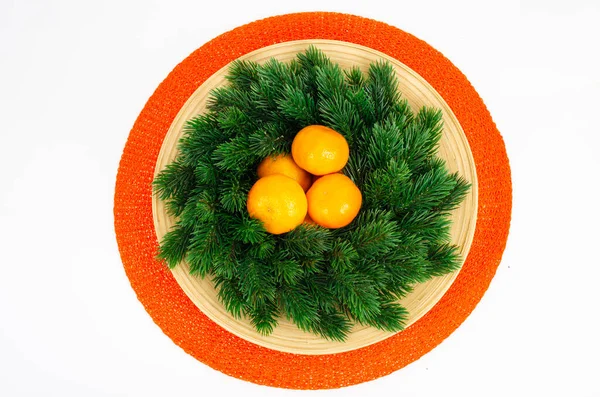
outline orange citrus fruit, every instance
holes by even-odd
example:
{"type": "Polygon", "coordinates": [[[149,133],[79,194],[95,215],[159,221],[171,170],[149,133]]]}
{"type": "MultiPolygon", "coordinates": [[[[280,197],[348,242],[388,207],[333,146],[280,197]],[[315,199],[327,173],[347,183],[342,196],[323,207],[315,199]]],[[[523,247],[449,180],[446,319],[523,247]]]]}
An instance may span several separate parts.
{"type": "Polygon", "coordinates": [[[310,174],[296,164],[290,154],[279,154],[281,155],[265,158],[259,165],[257,171],[259,178],[275,174],[279,174],[287,176],[298,182],[305,192],[307,191],[312,182],[310,174]]]}
{"type": "Polygon", "coordinates": [[[324,227],[331,228],[339,228],[350,224],[357,215],[360,209],[362,202],[362,196],[360,191],[350,178],[340,173],[326,175],[316,180],[306,194],[308,202],[308,213],[314,222],[324,227]]]}
{"type": "Polygon", "coordinates": [[[306,196],[301,186],[294,180],[286,176],[278,174],[274,174],[261,178],[253,185],[248,194],[247,201],[247,209],[250,216],[263,222],[265,228],[269,233],[276,234],[287,233],[303,222],[307,213],[307,201],[306,196]]]}
{"type": "Polygon", "coordinates": [[[304,128],[297,133],[292,143],[292,155],[295,162],[303,169],[314,175],[323,175],[333,173],[341,170],[347,163],[349,156],[349,147],[345,138],[339,133],[330,128],[320,125],[312,125],[304,128]]]}

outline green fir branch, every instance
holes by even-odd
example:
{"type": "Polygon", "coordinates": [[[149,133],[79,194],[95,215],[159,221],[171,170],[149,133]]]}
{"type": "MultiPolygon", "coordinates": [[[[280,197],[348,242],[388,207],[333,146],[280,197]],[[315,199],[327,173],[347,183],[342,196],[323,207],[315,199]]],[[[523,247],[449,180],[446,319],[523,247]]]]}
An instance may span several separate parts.
{"type": "Polygon", "coordinates": [[[342,271],[346,270],[351,269],[354,263],[360,258],[358,253],[350,241],[342,239],[338,237],[333,243],[329,256],[330,263],[332,268],[336,271],[342,271]]]}
{"type": "Polygon", "coordinates": [[[296,258],[313,257],[313,256],[322,257],[326,251],[330,249],[332,237],[330,230],[319,226],[308,225],[302,224],[285,235],[281,240],[281,245],[284,250],[290,253],[292,257],[296,258]]]}
{"type": "Polygon", "coordinates": [[[267,236],[267,233],[263,225],[259,220],[250,218],[245,213],[239,218],[237,218],[238,222],[233,229],[233,238],[246,244],[259,244],[265,240],[267,236]]]}
{"type": "Polygon", "coordinates": [[[222,237],[218,225],[214,223],[202,224],[198,227],[195,227],[190,241],[185,259],[190,268],[190,274],[204,277],[211,272],[212,265],[213,261],[222,248],[226,248],[222,245],[222,237]]]}
{"type": "Polygon", "coordinates": [[[311,324],[310,331],[326,339],[339,342],[344,342],[350,332],[352,327],[352,323],[346,315],[340,311],[333,309],[325,309],[319,308],[316,320],[311,324]]]}
{"type": "Polygon", "coordinates": [[[189,226],[182,226],[178,223],[173,229],[166,233],[160,243],[159,250],[157,256],[158,260],[164,260],[170,268],[173,268],[181,262],[185,257],[187,253],[191,238],[192,238],[193,227],[189,226]]]}
{"type": "Polygon", "coordinates": [[[375,284],[367,277],[363,274],[346,271],[344,272],[337,272],[332,275],[329,287],[333,293],[339,300],[341,305],[354,320],[361,324],[366,325],[370,323],[380,312],[380,303],[377,290],[375,284]]]}
{"type": "Polygon", "coordinates": [[[386,167],[376,169],[368,175],[364,187],[365,208],[379,208],[392,209],[398,206],[398,199],[402,197],[402,193],[409,181],[411,173],[406,163],[392,159],[388,162],[386,167]]]}
{"type": "Polygon", "coordinates": [[[265,335],[270,335],[278,324],[278,319],[280,312],[280,308],[277,302],[270,300],[261,301],[263,300],[254,303],[246,308],[247,314],[250,317],[251,323],[260,334],[265,335]]]}
{"type": "Polygon", "coordinates": [[[286,286],[281,289],[281,299],[283,310],[288,320],[292,321],[302,330],[307,331],[311,331],[314,326],[313,324],[318,316],[318,307],[317,303],[307,292],[307,291],[296,286],[286,286]]]}
{"type": "Polygon", "coordinates": [[[218,275],[213,278],[218,298],[230,314],[236,319],[240,319],[244,316],[247,303],[245,298],[239,286],[239,278],[220,276],[222,275],[218,275]]]}
{"type": "Polygon", "coordinates": [[[219,187],[220,202],[223,209],[232,213],[242,213],[246,206],[247,195],[252,186],[250,180],[247,178],[241,178],[235,174],[230,174],[229,177],[223,179],[219,187]]]}
{"type": "Polygon", "coordinates": [[[223,170],[226,171],[242,172],[248,169],[248,167],[257,161],[257,155],[249,149],[249,137],[245,135],[239,135],[226,142],[221,144],[213,151],[213,160],[216,165],[223,170]]]}
{"type": "Polygon", "coordinates": [[[164,170],[160,172],[153,182],[154,191],[158,196],[160,200],[167,200],[173,197],[185,197],[194,188],[195,184],[194,167],[177,160],[172,163],[168,164],[164,170]]]}
{"type": "Polygon", "coordinates": [[[239,282],[240,288],[250,306],[254,305],[260,302],[274,301],[277,293],[275,273],[269,263],[248,257],[243,259],[238,262],[238,273],[244,275],[239,282]]]}
{"type": "Polygon", "coordinates": [[[395,332],[403,330],[409,314],[407,310],[394,299],[392,300],[384,300],[383,297],[379,307],[379,311],[368,323],[368,325],[381,330],[389,332],[395,332]]]}
{"type": "Polygon", "coordinates": [[[294,260],[289,259],[284,257],[277,258],[273,262],[273,267],[275,274],[277,282],[281,285],[287,285],[285,286],[295,287],[299,282],[304,273],[302,268],[299,262],[294,260]]]}
{"type": "Polygon", "coordinates": [[[431,276],[441,276],[459,269],[460,263],[459,259],[460,257],[458,253],[459,249],[456,245],[444,244],[442,245],[430,247],[427,257],[427,273],[431,276]]]}
{"type": "Polygon", "coordinates": [[[399,241],[399,227],[392,214],[388,211],[374,210],[365,210],[357,216],[354,229],[348,232],[348,239],[352,244],[359,256],[363,257],[384,254],[395,248],[399,241]]]}
{"type": "Polygon", "coordinates": [[[229,68],[226,78],[227,80],[233,88],[241,90],[248,90],[252,83],[258,81],[260,66],[254,62],[243,60],[235,60],[229,68]]]}
{"type": "Polygon", "coordinates": [[[314,98],[301,87],[288,84],[283,86],[282,96],[277,101],[278,108],[285,117],[295,121],[300,125],[305,125],[320,124],[320,119],[318,109],[314,98]]]}
{"type": "Polygon", "coordinates": [[[381,60],[370,65],[368,73],[368,80],[366,86],[366,91],[374,106],[375,112],[375,118],[378,120],[386,120],[400,99],[400,94],[397,88],[397,79],[393,67],[388,63],[381,60]]]}
{"type": "Polygon", "coordinates": [[[248,147],[256,157],[261,159],[267,157],[290,152],[293,139],[293,134],[285,124],[270,122],[264,124],[248,136],[248,147]]]}

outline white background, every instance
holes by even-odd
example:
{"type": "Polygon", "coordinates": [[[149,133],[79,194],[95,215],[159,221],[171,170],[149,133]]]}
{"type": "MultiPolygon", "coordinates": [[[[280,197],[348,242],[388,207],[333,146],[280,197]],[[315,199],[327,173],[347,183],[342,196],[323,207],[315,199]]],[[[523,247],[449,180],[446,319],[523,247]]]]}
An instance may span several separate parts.
{"type": "Polygon", "coordinates": [[[259,386],[223,375],[182,352],[154,323],[137,300],[123,270],[114,236],[112,202],[119,158],[133,123],[149,96],[175,65],[208,40],[233,28],[264,17],[298,11],[338,11],[376,19],[408,31],[440,50],[467,76],[486,103],[505,140],[513,172],[514,204],[512,225],[505,256],[485,297],[464,324],[437,348],[414,363],[386,377],[341,390],[304,393],[328,396],[400,395],[405,396],[442,396],[539,395],[600,396],[599,288],[600,270],[599,162],[600,55],[600,3],[596,1],[472,1],[407,2],[303,0],[299,2],[233,1],[44,1],[0,0],[0,396],[198,396],[202,395],[289,396],[303,393],[259,386]]]}

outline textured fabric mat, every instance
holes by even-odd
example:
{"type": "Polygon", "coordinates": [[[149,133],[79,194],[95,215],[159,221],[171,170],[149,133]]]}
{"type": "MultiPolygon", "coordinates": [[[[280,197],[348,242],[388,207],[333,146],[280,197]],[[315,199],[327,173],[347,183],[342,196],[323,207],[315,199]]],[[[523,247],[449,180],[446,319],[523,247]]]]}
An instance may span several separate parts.
{"type": "Polygon", "coordinates": [[[272,17],[239,27],[214,39],[195,51],[176,67],[158,87],[141,112],[131,131],[122,156],[118,172],[114,200],[115,231],[125,271],[138,298],[154,321],[173,342],[203,363],[231,376],[264,385],[298,389],[321,389],[343,387],[371,380],[394,372],[429,352],[453,332],[470,314],[485,292],[499,265],[509,231],[512,196],[510,170],[503,140],[482,100],[463,74],[444,56],[426,43],[392,26],[365,18],[337,13],[301,13],[272,17]],[[458,277],[444,297],[422,318],[409,328],[379,343],[346,353],[315,356],[284,353],[257,346],[229,333],[208,319],[185,295],[165,265],[155,260],[158,244],[153,225],[151,198],[151,186],[156,160],[164,138],[174,118],[189,96],[212,74],[240,56],[260,48],[282,42],[303,39],[329,39],[356,43],[385,53],[412,68],[433,86],[450,106],[464,129],[476,163],[479,186],[478,216],[474,240],[467,259],[458,277]]]}

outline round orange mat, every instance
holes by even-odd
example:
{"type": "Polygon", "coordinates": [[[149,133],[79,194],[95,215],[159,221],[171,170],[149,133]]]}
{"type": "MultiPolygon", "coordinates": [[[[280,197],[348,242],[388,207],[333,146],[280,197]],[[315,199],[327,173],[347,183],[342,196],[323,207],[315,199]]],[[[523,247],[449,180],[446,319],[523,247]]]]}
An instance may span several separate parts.
{"type": "Polygon", "coordinates": [[[116,182],[114,213],[116,235],[125,271],[141,303],[162,331],[188,353],[215,369],[234,377],[269,386],[299,389],[322,389],[343,387],[371,380],[391,373],[418,359],[448,337],[468,316],[482,297],[495,273],[505,247],[510,222],[512,193],[509,165],[503,141],[482,100],[463,74],[445,57],[426,43],[405,32],[383,23],[355,16],[335,13],[300,13],[273,17],[241,26],[214,39],[195,51],[173,70],[150,98],[133,126],[122,156],[116,182]],[[191,94],[212,74],[240,56],[262,47],[282,42],[303,39],[327,39],[351,42],[375,49],[395,58],[420,74],[440,93],[458,118],[469,141],[476,164],[479,186],[479,200],[477,224],[473,243],[465,264],[450,289],[431,311],[409,328],[379,343],[350,352],[319,356],[284,353],[257,346],[231,334],[212,322],[188,299],[164,264],[154,260],[158,245],[153,223],[151,199],[154,168],[164,137],[177,113],[191,94]]]}

